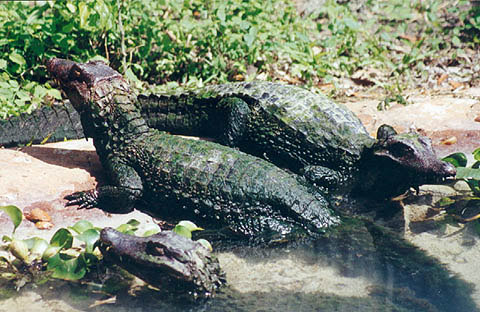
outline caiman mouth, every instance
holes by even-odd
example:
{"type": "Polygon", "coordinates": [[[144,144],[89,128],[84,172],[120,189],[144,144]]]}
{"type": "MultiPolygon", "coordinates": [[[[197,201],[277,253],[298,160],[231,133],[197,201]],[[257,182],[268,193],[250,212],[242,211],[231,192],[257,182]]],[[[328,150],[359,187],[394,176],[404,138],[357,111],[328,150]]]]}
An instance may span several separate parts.
{"type": "Polygon", "coordinates": [[[418,183],[419,185],[424,184],[439,184],[454,180],[456,175],[456,168],[452,164],[445,162],[441,161],[439,165],[434,168],[430,174],[419,175],[418,183]]]}

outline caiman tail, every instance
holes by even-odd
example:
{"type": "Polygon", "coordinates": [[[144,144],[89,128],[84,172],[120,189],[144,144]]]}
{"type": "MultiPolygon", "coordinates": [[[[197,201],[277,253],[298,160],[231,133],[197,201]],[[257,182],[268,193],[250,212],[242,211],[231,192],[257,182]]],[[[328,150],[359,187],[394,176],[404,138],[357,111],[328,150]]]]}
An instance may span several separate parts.
{"type": "Polygon", "coordinates": [[[76,139],[83,138],[84,136],[79,114],[76,111],[72,106],[68,100],[61,104],[57,104],[50,106],[43,106],[29,114],[25,113],[4,120],[0,120],[0,146],[9,147],[25,144],[37,144],[41,143],[62,141],[66,139],[76,139]]]}

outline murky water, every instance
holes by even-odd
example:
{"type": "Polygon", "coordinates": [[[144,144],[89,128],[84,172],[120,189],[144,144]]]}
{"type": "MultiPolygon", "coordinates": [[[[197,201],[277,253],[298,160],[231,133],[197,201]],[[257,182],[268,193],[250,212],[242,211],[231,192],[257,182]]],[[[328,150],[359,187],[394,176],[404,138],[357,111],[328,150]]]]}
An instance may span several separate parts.
{"type": "Polygon", "coordinates": [[[229,286],[212,300],[191,305],[180,302],[167,303],[157,298],[158,293],[145,287],[137,287],[129,292],[117,294],[115,298],[96,293],[95,288],[62,282],[53,283],[34,289],[27,287],[14,297],[3,301],[0,307],[0,312],[25,311],[177,311],[422,311],[422,307],[433,308],[429,303],[414,298],[408,291],[377,288],[377,283],[365,276],[347,277],[340,274],[336,268],[319,262],[314,252],[300,248],[288,251],[265,250],[243,251],[241,255],[233,253],[222,253],[218,255],[222,266],[227,273],[229,286]]]}

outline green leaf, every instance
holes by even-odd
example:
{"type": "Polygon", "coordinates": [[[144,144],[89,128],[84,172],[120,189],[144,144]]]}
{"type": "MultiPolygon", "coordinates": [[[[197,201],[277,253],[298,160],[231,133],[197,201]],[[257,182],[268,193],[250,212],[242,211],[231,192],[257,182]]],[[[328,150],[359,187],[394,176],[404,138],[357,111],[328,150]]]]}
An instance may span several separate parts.
{"type": "Polygon", "coordinates": [[[87,267],[83,257],[73,258],[63,255],[60,253],[48,259],[47,270],[53,271],[52,276],[54,278],[69,280],[77,280],[81,279],[85,275],[87,267]]]}
{"type": "Polygon", "coordinates": [[[76,9],[75,5],[70,2],[67,2],[66,5],[67,9],[72,13],[75,13],[76,9]]]}
{"type": "MultiPolygon", "coordinates": [[[[126,224],[122,224],[116,228],[116,230],[121,232],[127,234],[133,235],[134,234],[137,229],[138,231],[138,225],[134,223],[136,223],[137,222],[132,222],[134,225],[128,223],[126,224]]],[[[128,221],[131,222],[132,220],[128,221]]]]}
{"type": "Polygon", "coordinates": [[[13,52],[9,55],[9,59],[13,62],[20,65],[25,65],[26,63],[25,58],[24,60],[23,56],[22,56],[15,52],[13,52]]]}
{"type": "Polygon", "coordinates": [[[199,230],[205,230],[202,228],[197,226],[197,225],[190,221],[186,220],[183,220],[179,222],[178,225],[186,227],[190,232],[196,231],[199,230]]]}
{"type": "Polygon", "coordinates": [[[48,248],[49,246],[48,242],[44,239],[36,237],[34,238],[33,239],[33,246],[32,246],[30,251],[33,256],[37,259],[42,257],[44,253],[48,248]]]}
{"type": "Polygon", "coordinates": [[[466,180],[466,181],[474,195],[479,196],[480,196],[480,181],[478,180],[470,179],[466,180]]]}
{"type": "Polygon", "coordinates": [[[200,243],[210,251],[213,251],[213,248],[211,244],[207,240],[203,239],[199,239],[196,241],[200,243]]]}
{"type": "Polygon", "coordinates": [[[138,227],[140,224],[141,223],[137,220],[135,219],[131,219],[126,223],[134,227],[138,227]]]}
{"type": "Polygon", "coordinates": [[[55,99],[60,100],[62,100],[61,92],[59,90],[55,89],[47,89],[47,94],[55,99]]]}
{"type": "Polygon", "coordinates": [[[7,61],[3,59],[0,59],[0,69],[5,69],[7,66],[7,61]]]}
{"type": "Polygon", "coordinates": [[[29,252],[27,244],[24,240],[13,239],[9,245],[9,249],[12,254],[18,259],[22,260],[23,262],[27,262],[29,254],[29,252]]]}
{"type": "Polygon", "coordinates": [[[61,228],[55,233],[51,239],[50,243],[52,247],[53,246],[58,247],[66,249],[71,248],[73,241],[73,237],[71,233],[67,229],[63,228],[61,228]]]}
{"type": "Polygon", "coordinates": [[[42,260],[46,261],[52,257],[58,254],[58,253],[61,249],[60,247],[56,246],[49,246],[44,252],[42,255],[42,260]]]}
{"type": "Polygon", "coordinates": [[[100,232],[96,229],[90,229],[85,231],[81,234],[75,237],[81,241],[85,242],[86,246],[85,249],[87,253],[92,253],[95,245],[99,239],[100,237],[100,232]]]}
{"type": "Polygon", "coordinates": [[[187,227],[177,224],[173,230],[173,232],[174,232],[179,235],[187,238],[191,239],[192,235],[190,230],[187,227]]]}
{"type": "Polygon", "coordinates": [[[452,164],[456,167],[466,167],[467,163],[467,158],[465,154],[463,153],[454,153],[442,158],[443,161],[448,162],[452,164]]]}
{"type": "Polygon", "coordinates": [[[437,202],[437,206],[438,205],[442,207],[450,205],[456,202],[452,199],[448,197],[443,197],[437,202]]]}
{"type": "Polygon", "coordinates": [[[480,169],[471,168],[459,167],[457,169],[456,178],[459,179],[471,179],[480,180],[480,169]]]}
{"type": "Polygon", "coordinates": [[[473,153],[472,153],[475,160],[480,161],[480,148],[478,148],[474,150],[473,153]]]}
{"type": "Polygon", "coordinates": [[[252,47],[254,41],[255,41],[258,31],[258,30],[255,26],[251,26],[253,27],[250,27],[248,34],[244,35],[244,40],[247,46],[250,48],[252,47]]]}
{"type": "Polygon", "coordinates": [[[158,233],[162,231],[161,230],[160,227],[156,224],[149,224],[145,226],[145,231],[142,236],[145,237],[153,235],[158,233]]]}
{"type": "Polygon", "coordinates": [[[77,222],[72,226],[68,228],[79,234],[80,234],[90,229],[92,229],[94,228],[93,224],[89,221],[85,220],[81,220],[77,222]]]}
{"type": "Polygon", "coordinates": [[[225,9],[225,5],[223,4],[221,4],[217,10],[217,16],[219,20],[223,23],[225,23],[226,18],[225,9]]]}
{"type": "Polygon", "coordinates": [[[79,10],[80,24],[80,28],[85,28],[87,25],[88,18],[90,14],[90,13],[89,9],[86,3],[82,2],[80,2],[78,6],[79,10]]]}
{"type": "Polygon", "coordinates": [[[2,206],[0,207],[0,211],[4,211],[10,218],[12,221],[14,225],[14,227],[13,234],[17,228],[21,223],[22,219],[22,212],[18,207],[11,205],[7,205],[9,206],[2,206]]]}

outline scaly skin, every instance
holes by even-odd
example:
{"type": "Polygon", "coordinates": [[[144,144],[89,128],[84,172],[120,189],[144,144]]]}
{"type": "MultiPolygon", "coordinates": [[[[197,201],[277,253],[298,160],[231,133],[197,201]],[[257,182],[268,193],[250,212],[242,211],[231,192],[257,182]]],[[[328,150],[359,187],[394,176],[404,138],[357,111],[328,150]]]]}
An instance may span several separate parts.
{"type": "MultiPolygon", "coordinates": [[[[263,160],[211,142],[189,140],[177,137],[149,128],[138,110],[133,104],[137,98],[129,91],[128,85],[119,74],[102,63],[95,62],[66,66],[62,60],[52,59],[47,64],[48,70],[60,80],[72,103],[82,117],[83,128],[87,137],[93,137],[97,152],[112,183],[87,192],[78,192],[68,196],[68,205],[78,205],[84,208],[97,207],[114,212],[128,212],[135,206],[155,215],[170,220],[189,219],[202,226],[213,230],[228,229],[226,235],[246,239],[259,238],[260,242],[269,242],[298,237],[305,234],[317,239],[315,247],[349,265],[365,264],[368,268],[380,264],[382,277],[396,286],[410,286],[423,297],[431,299],[438,309],[444,311],[474,311],[475,307],[470,298],[471,287],[447,271],[442,265],[395,234],[365,221],[344,217],[339,225],[339,218],[333,215],[323,197],[308,186],[298,182],[297,177],[286,172],[263,160]]],[[[144,253],[126,253],[132,255],[140,273],[145,264],[140,261],[144,253]]],[[[137,250],[126,239],[117,245],[117,253],[121,255],[120,249],[137,250]]],[[[388,140],[392,134],[386,128],[380,135],[381,140],[388,140]]],[[[136,267],[130,267],[133,272],[137,271],[136,267]]]]}
{"type": "Polygon", "coordinates": [[[105,259],[118,265],[152,285],[157,287],[164,292],[169,293],[176,297],[180,296],[188,300],[212,297],[219,288],[226,283],[225,274],[221,269],[217,260],[206,247],[199,243],[183,237],[171,231],[164,231],[148,237],[137,237],[121,233],[111,228],[105,228],[101,231],[100,242],[100,248],[105,259]]]}
{"type": "MultiPolygon", "coordinates": [[[[422,184],[437,183],[455,175],[455,168],[450,164],[441,161],[436,158],[429,139],[416,133],[398,134],[387,126],[380,126],[376,141],[370,137],[357,117],[344,106],[335,103],[326,97],[297,87],[267,82],[256,81],[208,86],[192,90],[160,95],[139,96],[136,105],[149,126],[176,134],[211,137],[225,145],[237,147],[244,152],[265,158],[276,165],[303,175],[311,182],[331,192],[366,194],[371,197],[386,198],[401,194],[411,187],[417,187],[422,184]]],[[[0,122],[0,144],[5,144],[20,140],[8,134],[1,135],[5,122],[0,122]]],[[[73,66],[74,62],[65,60],[65,66],[73,66]]],[[[16,124],[13,118],[9,124],[16,124]]]]}
{"type": "Polygon", "coordinates": [[[86,192],[80,192],[69,196],[69,205],[78,204],[83,208],[97,207],[111,212],[128,212],[136,206],[158,217],[171,221],[186,219],[193,220],[201,226],[211,229],[224,229],[234,235],[262,241],[282,240],[290,235],[312,235],[338,223],[339,219],[332,214],[328,204],[321,194],[308,185],[300,183],[297,177],[286,172],[263,160],[215,143],[185,139],[149,128],[135,106],[136,96],[130,92],[127,82],[117,73],[102,63],[80,64],[68,67],[62,60],[51,60],[48,65],[49,70],[58,78],[76,110],[80,113],[85,135],[92,138],[101,161],[110,178],[111,184],[86,192]],[[71,74],[62,80],[66,68],[71,74]]]}
{"type": "Polygon", "coordinates": [[[43,106],[29,114],[25,113],[8,119],[0,120],[0,145],[5,147],[16,146],[20,144],[38,144],[44,142],[52,142],[61,141],[65,139],[78,139],[84,137],[79,115],[67,100],[64,105],[43,106]]]}

